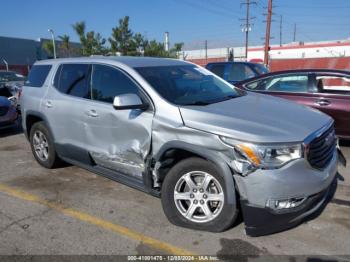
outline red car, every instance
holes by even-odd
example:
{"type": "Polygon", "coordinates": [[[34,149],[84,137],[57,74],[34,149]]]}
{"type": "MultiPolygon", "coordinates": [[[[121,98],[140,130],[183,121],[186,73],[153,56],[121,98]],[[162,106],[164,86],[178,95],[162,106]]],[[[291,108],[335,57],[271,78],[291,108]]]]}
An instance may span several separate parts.
{"type": "Polygon", "coordinates": [[[267,94],[291,100],[298,103],[315,108],[329,115],[335,119],[336,134],[341,138],[350,139],[350,71],[322,69],[304,69],[302,70],[294,70],[274,72],[252,78],[236,83],[235,86],[245,90],[267,94]]]}

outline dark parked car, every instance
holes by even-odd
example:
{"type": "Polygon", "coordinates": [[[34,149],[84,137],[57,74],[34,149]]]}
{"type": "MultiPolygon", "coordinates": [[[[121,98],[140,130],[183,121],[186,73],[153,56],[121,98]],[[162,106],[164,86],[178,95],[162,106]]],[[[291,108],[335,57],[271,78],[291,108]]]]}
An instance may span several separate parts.
{"type": "Polygon", "coordinates": [[[0,70],[0,96],[5,96],[3,97],[9,98],[16,106],[19,113],[20,111],[19,99],[22,91],[22,87],[26,79],[26,77],[13,71],[8,71],[0,70]]]}
{"type": "Polygon", "coordinates": [[[264,65],[256,63],[242,62],[217,62],[213,63],[208,63],[206,68],[212,72],[225,80],[230,83],[234,84],[240,81],[257,76],[268,73],[269,71],[264,65]]]}
{"type": "Polygon", "coordinates": [[[26,77],[16,72],[12,71],[8,71],[0,70],[0,87],[11,84],[15,83],[22,84],[23,86],[25,79],[26,81],[26,77]]]}
{"type": "Polygon", "coordinates": [[[275,72],[236,83],[236,86],[243,89],[272,95],[292,100],[298,103],[315,108],[333,117],[335,121],[336,132],[339,137],[349,139],[350,137],[350,72],[348,71],[321,69],[314,69],[308,70],[294,70],[275,72]]]}
{"type": "Polygon", "coordinates": [[[1,129],[10,128],[16,126],[17,124],[18,113],[17,112],[16,107],[8,98],[1,96],[0,97],[0,131],[1,129]]]}

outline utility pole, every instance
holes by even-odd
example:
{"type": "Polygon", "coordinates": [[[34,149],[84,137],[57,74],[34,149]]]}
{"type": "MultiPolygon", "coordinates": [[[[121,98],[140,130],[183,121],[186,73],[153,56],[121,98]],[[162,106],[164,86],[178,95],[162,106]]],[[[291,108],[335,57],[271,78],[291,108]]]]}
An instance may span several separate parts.
{"type": "Polygon", "coordinates": [[[296,22],[294,25],[294,31],[293,38],[293,42],[297,41],[296,40],[296,29],[297,31],[296,26],[296,22]]]}
{"type": "Polygon", "coordinates": [[[240,4],[242,5],[246,5],[246,15],[245,19],[240,19],[245,21],[246,22],[242,25],[242,32],[245,32],[245,57],[247,61],[248,55],[249,37],[249,31],[251,31],[251,27],[252,25],[250,22],[251,20],[255,18],[256,17],[250,17],[250,7],[252,4],[256,4],[256,2],[253,2],[249,0],[246,0],[246,2],[240,4]]]}
{"type": "Polygon", "coordinates": [[[207,57],[208,59],[207,53],[208,45],[207,44],[207,40],[205,40],[205,59],[207,64],[207,57]]]}
{"type": "Polygon", "coordinates": [[[264,57],[264,63],[267,67],[269,64],[269,58],[270,40],[271,23],[272,11],[272,0],[269,0],[268,3],[268,11],[266,25],[266,33],[265,40],[264,57]]]}
{"type": "Polygon", "coordinates": [[[282,19],[283,19],[281,14],[280,19],[280,48],[282,45],[282,21],[283,23],[282,19]]]}

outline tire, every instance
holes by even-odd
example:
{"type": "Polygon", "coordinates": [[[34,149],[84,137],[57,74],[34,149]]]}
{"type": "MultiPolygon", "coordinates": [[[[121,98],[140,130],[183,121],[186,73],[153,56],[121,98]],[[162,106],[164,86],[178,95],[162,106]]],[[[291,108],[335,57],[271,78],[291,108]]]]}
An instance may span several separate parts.
{"type": "MultiPolygon", "coordinates": [[[[42,166],[46,168],[51,169],[58,167],[62,164],[62,162],[58,156],[55,150],[55,148],[52,136],[49,131],[44,122],[41,121],[36,123],[31,127],[30,134],[29,139],[30,137],[30,143],[32,151],[33,154],[37,162],[42,166]],[[40,138],[40,134],[42,134],[43,141],[46,146],[43,146],[47,152],[47,156],[38,153],[38,150],[36,150],[37,141],[38,135],[40,138]]],[[[42,146],[41,149],[43,149],[42,146]]]]}
{"type": "Polygon", "coordinates": [[[226,230],[232,226],[237,217],[237,204],[228,204],[227,194],[226,190],[224,177],[220,173],[215,165],[210,162],[200,158],[193,157],[181,161],[174,166],[165,177],[162,187],[161,198],[164,212],[170,222],[176,225],[193,229],[214,232],[221,232],[226,230]],[[200,186],[204,180],[198,180],[202,177],[210,180],[209,186],[200,186]],[[189,187],[188,177],[190,177],[196,192],[189,187]],[[195,211],[192,216],[188,215],[190,218],[186,217],[186,212],[191,215],[190,208],[195,211]],[[214,199],[213,196],[221,201],[217,202],[208,199],[214,199]],[[181,194],[177,193],[176,200],[175,199],[175,190],[181,194]],[[180,200],[184,196],[186,200],[180,200]],[[212,211],[212,216],[206,214],[210,214],[212,211]],[[206,197],[203,195],[208,193],[206,197]],[[191,200],[187,200],[189,196],[191,200]],[[210,211],[208,212],[208,206],[210,211]],[[205,214],[204,210],[207,210],[205,214]],[[199,192],[201,189],[202,193],[199,192]],[[193,205],[198,207],[193,207],[193,205]]]}

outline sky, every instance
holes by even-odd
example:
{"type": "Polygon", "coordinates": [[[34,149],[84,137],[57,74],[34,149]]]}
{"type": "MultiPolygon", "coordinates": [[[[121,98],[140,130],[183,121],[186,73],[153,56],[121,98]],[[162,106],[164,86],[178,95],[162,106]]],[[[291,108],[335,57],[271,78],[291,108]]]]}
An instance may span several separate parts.
{"type": "MultiPolygon", "coordinates": [[[[181,42],[185,43],[185,49],[203,48],[205,40],[208,40],[208,48],[234,46],[244,46],[245,37],[241,30],[241,18],[245,18],[246,11],[245,6],[240,4],[247,0],[61,0],[57,1],[49,0],[18,0],[14,1],[3,1],[1,5],[0,26],[0,36],[7,36],[32,39],[49,38],[48,28],[52,28],[56,36],[66,34],[70,36],[72,41],[78,41],[78,38],[72,28],[72,24],[79,21],[86,21],[87,29],[101,33],[103,37],[108,38],[111,33],[111,28],[117,25],[119,19],[127,15],[130,17],[130,27],[133,32],[139,32],[146,35],[148,39],[163,41],[165,31],[170,32],[170,43],[181,42]]],[[[296,40],[304,42],[346,39],[350,37],[350,0],[274,0],[272,31],[272,44],[278,44],[280,33],[280,18],[282,14],[282,43],[288,43],[293,41],[294,24],[296,24],[296,40]]],[[[250,0],[256,3],[251,5],[252,26],[250,34],[250,45],[262,45],[264,42],[266,17],[262,14],[267,12],[267,0],[250,0]]]]}

